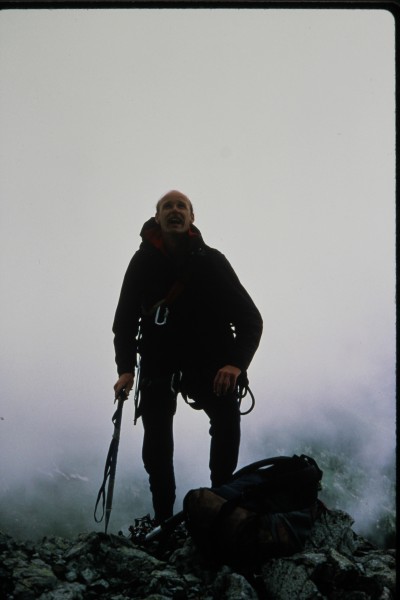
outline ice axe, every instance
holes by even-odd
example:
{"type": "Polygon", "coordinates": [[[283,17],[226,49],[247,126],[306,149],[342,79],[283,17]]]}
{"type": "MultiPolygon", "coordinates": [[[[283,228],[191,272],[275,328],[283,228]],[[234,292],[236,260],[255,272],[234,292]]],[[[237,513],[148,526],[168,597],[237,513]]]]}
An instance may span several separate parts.
{"type": "Polygon", "coordinates": [[[114,426],[114,431],[107,456],[104,471],[104,478],[98,494],[94,511],[94,518],[97,523],[101,522],[105,515],[105,532],[106,534],[112,508],[112,504],[116,469],[119,443],[122,417],[123,405],[128,396],[123,388],[119,393],[116,399],[118,402],[117,408],[112,418],[114,426]],[[100,519],[96,515],[100,500],[102,500],[102,513],[100,519]],[[107,480],[108,482],[107,492],[106,493],[107,480]]]}
{"type": "Polygon", "coordinates": [[[144,542],[150,542],[156,539],[165,534],[169,534],[181,523],[185,520],[186,516],[184,511],[181,511],[164,521],[147,534],[144,538],[144,542]]]}

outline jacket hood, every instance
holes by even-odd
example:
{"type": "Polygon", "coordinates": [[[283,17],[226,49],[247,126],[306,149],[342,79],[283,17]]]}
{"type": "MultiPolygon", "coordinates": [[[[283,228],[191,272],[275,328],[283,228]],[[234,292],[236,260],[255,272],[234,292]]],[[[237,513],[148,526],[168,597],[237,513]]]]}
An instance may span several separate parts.
{"type": "MultiPolygon", "coordinates": [[[[140,235],[143,241],[148,243],[160,250],[164,252],[164,245],[162,237],[161,229],[159,225],[156,221],[154,217],[153,217],[146,221],[143,225],[140,232],[140,235]]],[[[189,230],[186,235],[192,240],[190,241],[198,244],[204,244],[204,242],[200,230],[196,226],[192,224],[189,230]]]]}

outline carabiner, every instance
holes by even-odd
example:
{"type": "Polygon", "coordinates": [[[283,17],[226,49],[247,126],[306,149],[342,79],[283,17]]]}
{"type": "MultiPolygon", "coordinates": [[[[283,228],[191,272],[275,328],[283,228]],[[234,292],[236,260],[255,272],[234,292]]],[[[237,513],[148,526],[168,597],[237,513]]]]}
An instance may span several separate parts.
{"type": "Polygon", "coordinates": [[[167,306],[163,307],[163,305],[159,305],[161,306],[158,306],[155,316],[155,324],[161,326],[165,324],[167,320],[169,312],[169,310],[167,306]],[[164,308],[165,310],[164,317],[162,321],[160,319],[160,309],[161,309],[164,308]]]}

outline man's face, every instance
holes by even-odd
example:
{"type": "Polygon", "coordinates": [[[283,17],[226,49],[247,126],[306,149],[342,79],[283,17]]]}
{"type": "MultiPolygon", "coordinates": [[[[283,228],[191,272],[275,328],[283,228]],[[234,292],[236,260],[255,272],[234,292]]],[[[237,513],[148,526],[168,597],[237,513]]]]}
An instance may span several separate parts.
{"type": "Polygon", "coordinates": [[[177,192],[173,192],[166,195],[159,203],[155,219],[160,226],[163,233],[184,233],[188,231],[194,219],[190,202],[184,195],[177,192]]]}

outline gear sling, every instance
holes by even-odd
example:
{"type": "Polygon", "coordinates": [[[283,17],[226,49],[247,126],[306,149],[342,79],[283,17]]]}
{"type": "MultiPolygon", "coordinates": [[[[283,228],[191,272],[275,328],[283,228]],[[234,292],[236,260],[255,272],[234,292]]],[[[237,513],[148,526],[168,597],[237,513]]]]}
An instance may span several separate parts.
{"type": "MultiPolygon", "coordinates": [[[[155,325],[160,326],[166,325],[169,314],[169,308],[181,294],[184,288],[184,284],[181,280],[177,280],[172,286],[165,298],[154,304],[150,310],[144,311],[142,308],[144,316],[150,316],[154,314],[154,321],[155,325]]],[[[255,408],[255,397],[249,386],[247,374],[242,372],[238,379],[237,392],[238,401],[240,409],[243,400],[249,393],[251,401],[249,408],[244,411],[240,410],[240,416],[248,415],[255,408]]],[[[136,424],[140,414],[141,371],[141,356],[137,352],[136,379],[134,397],[134,424],[136,424]]],[[[181,394],[187,404],[196,409],[197,407],[195,402],[190,402],[187,394],[181,387],[182,375],[182,371],[176,371],[171,375],[170,388],[174,394],[182,393],[181,394]]],[[[137,337],[138,345],[141,337],[140,321],[137,337]]]]}

